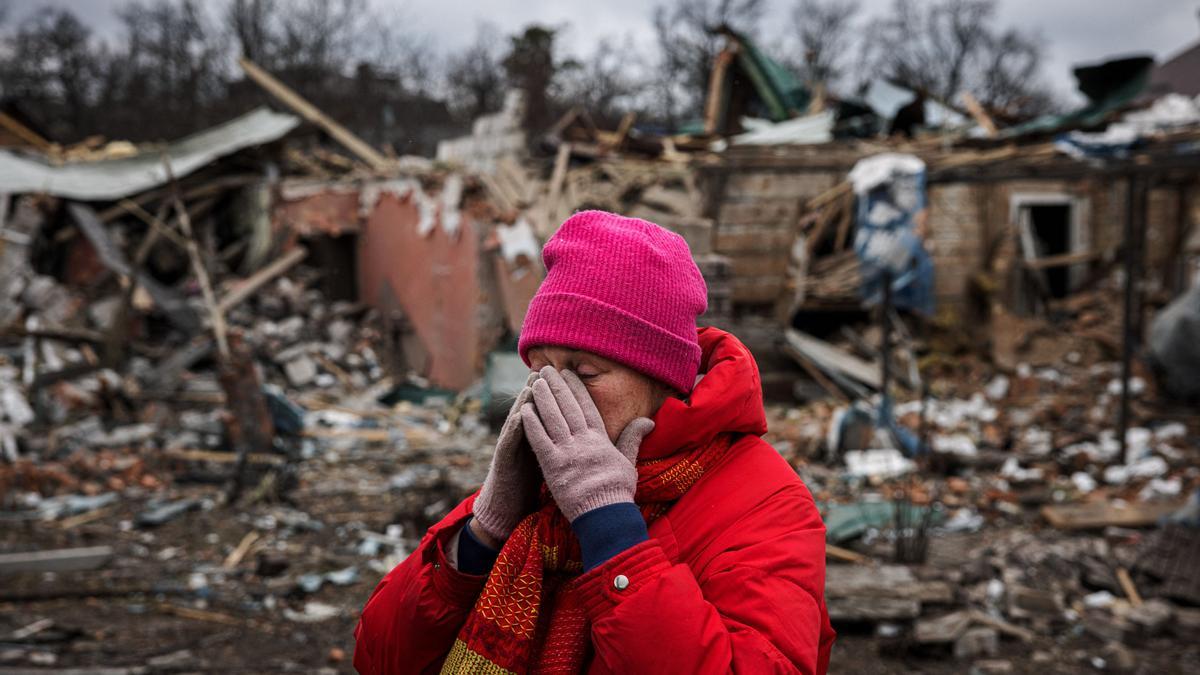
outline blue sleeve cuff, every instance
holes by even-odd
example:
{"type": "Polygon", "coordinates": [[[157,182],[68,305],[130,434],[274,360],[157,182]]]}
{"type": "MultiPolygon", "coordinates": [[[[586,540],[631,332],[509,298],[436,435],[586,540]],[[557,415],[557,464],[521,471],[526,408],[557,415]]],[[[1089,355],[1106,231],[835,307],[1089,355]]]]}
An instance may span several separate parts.
{"type": "Polygon", "coordinates": [[[477,539],[469,526],[470,520],[464,525],[458,540],[458,567],[461,572],[473,575],[483,575],[488,573],[498,557],[499,551],[491,548],[477,539]]]}
{"type": "Polygon", "coordinates": [[[605,506],[586,512],[575,519],[571,525],[580,542],[585,571],[590,571],[622,552],[649,539],[645,521],[638,507],[633,502],[623,502],[605,506]]]}

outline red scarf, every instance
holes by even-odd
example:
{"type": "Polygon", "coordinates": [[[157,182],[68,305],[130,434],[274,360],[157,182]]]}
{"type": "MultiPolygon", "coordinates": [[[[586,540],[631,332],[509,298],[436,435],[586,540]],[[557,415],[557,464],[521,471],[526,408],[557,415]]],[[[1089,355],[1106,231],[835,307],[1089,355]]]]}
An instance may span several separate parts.
{"type": "MultiPolygon", "coordinates": [[[[588,621],[581,604],[578,578],[583,570],[579,544],[565,517],[549,497],[544,485],[542,507],[522,520],[503,546],[482,591],[442,667],[442,674],[492,674],[537,672],[579,673],[588,659],[591,646],[588,621]]],[[[648,525],[664,514],[729,448],[734,439],[732,434],[722,434],[706,445],[658,459],[639,460],[637,489],[635,499],[648,525]]]]}

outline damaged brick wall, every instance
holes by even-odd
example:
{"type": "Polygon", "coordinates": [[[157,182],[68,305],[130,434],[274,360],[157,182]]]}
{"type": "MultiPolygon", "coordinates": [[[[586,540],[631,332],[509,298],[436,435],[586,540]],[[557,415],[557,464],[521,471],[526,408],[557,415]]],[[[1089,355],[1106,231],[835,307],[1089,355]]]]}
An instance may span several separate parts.
{"type": "Polygon", "coordinates": [[[395,334],[388,341],[402,354],[393,354],[393,366],[411,369],[437,386],[460,391],[480,377],[486,352],[492,350],[503,335],[505,318],[495,281],[495,267],[482,244],[487,229],[470,210],[461,208],[461,179],[452,174],[432,188],[415,179],[283,187],[272,218],[284,241],[335,234],[356,236],[355,274],[360,300],[378,310],[395,334]]]}

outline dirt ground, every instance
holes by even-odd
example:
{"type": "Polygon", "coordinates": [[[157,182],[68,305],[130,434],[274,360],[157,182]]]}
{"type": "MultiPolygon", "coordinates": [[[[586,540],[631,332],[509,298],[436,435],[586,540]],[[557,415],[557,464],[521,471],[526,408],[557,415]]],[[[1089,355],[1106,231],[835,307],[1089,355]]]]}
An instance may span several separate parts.
{"type": "MultiPolygon", "coordinates": [[[[201,506],[155,528],[138,527],[134,520],[154,495],[127,489],[124,498],[85,523],[24,521],[6,524],[1,542],[5,550],[110,545],[115,551],[110,563],[97,571],[7,577],[0,592],[0,634],[5,635],[46,618],[52,625],[17,642],[0,640],[0,668],[130,668],[129,672],[350,672],[356,615],[382,573],[405,554],[426,526],[452,506],[486,470],[489,438],[476,431],[473,436],[447,435],[426,447],[395,448],[391,442],[318,443],[313,457],[303,461],[292,505],[270,504],[231,507],[220,505],[219,485],[178,482],[168,488],[173,497],[201,499],[201,506]],[[303,575],[355,569],[354,577],[304,590],[303,575]],[[224,562],[249,532],[258,536],[240,562],[226,568],[224,562]],[[367,532],[402,541],[398,549],[369,548],[367,532]]],[[[971,660],[956,659],[947,649],[917,649],[906,637],[906,625],[840,625],[831,667],[833,673],[1090,672],[1114,670],[1117,663],[1106,644],[1076,627],[1039,634],[1030,644],[1003,638],[997,655],[971,660]]],[[[1131,649],[1125,656],[1136,673],[1186,672],[1200,660],[1200,645],[1160,637],[1131,649]]],[[[991,542],[1029,527],[1011,523],[977,532],[941,535],[932,539],[928,568],[952,571],[991,542]]]]}

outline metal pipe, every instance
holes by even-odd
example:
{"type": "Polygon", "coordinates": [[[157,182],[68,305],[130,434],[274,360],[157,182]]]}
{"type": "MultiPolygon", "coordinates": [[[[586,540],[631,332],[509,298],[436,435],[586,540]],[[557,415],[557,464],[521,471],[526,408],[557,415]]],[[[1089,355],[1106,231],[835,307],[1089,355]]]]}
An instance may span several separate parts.
{"type": "Polygon", "coordinates": [[[1135,351],[1137,338],[1134,329],[1134,316],[1137,299],[1135,291],[1139,274],[1140,240],[1138,231],[1145,208],[1144,200],[1145,178],[1130,172],[1127,184],[1127,209],[1124,236],[1124,295],[1123,300],[1121,389],[1118,431],[1122,462],[1128,463],[1127,432],[1130,426],[1130,384],[1133,355],[1135,351]]]}

